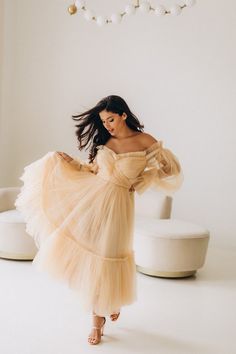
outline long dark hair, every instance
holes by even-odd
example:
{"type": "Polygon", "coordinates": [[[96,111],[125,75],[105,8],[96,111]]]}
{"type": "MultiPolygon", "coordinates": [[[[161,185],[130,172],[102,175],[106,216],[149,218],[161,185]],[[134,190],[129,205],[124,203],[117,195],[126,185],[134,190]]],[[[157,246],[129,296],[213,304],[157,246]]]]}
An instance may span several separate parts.
{"type": "Polygon", "coordinates": [[[99,115],[100,112],[104,110],[121,115],[126,112],[127,116],[125,121],[129,128],[135,131],[143,131],[144,125],[140,123],[138,119],[130,110],[127,104],[124,99],[119,96],[114,95],[110,95],[102,99],[92,108],[84,112],[77,115],[72,115],[72,119],[79,122],[75,126],[77,129],[75,133],[77,137],[78,141],[78,149],[81,150],[88,145],[87,150],[90,146],[89,157],[89,162],[93,161],[97,153],[97,145],[104,145],[108,141],[111,136],[107,130],[103,125],[102,121],[99,115]]]}

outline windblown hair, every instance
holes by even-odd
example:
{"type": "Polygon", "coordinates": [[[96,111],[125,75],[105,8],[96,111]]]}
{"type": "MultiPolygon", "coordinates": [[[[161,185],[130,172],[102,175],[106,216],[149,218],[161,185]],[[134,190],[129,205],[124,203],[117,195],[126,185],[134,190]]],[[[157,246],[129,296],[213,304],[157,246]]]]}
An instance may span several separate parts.
{"type": "Polygon", "coordinates": [[[125,121],[128,127],[135,131],[143,131],[144,125],[140,123],[138,119],[130,110],[126,102],[119,96],[114,95],[110,95],[102,99],[92,108],[84,112],[77,115],[72,115],[72,119],[79,122],[75,126],[77,129],[75,133],[77,137],[78,141],[78,149],[81,150],[87,146],[86,150],[90,147],[89,156],[89,162],[93,161],[97,153],[97,145],[104,145],[110,139],[111,135],[108,131],[103,125],[102,121],[99,115],[100,112],[104,110],[110,112],[119,114],[120,116],[124,113],[126,113],[127,117],[125,121]]]}

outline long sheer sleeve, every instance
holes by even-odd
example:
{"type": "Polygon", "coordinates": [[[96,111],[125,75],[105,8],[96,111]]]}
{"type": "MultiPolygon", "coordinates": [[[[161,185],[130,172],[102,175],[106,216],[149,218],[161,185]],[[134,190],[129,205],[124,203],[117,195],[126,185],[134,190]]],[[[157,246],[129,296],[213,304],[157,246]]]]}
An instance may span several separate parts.
{"type": "Polygon", "coordinates": [[[181,187],[184,178],[182,169],[180,163],[178,159],[173,152],[168,149],[163,147],[162,141],[158,141],[153,144],[147,151],[147,165],[144,171],[137,179],[133,186],[136,191],[141,194],[148,188],[152,186],[157,190],[161,190],[167,193],[167,194],[171,194],[176,191],[181,187]]]}

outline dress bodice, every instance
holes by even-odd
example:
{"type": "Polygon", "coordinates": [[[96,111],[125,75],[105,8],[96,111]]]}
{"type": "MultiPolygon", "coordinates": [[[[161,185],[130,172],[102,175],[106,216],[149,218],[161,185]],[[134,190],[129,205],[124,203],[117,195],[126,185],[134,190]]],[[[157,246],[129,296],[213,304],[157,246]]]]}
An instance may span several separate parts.
{"type": "Polygon", "coordinates": [[[144,152],[142,152],[116,153],[112,150],[104,145],[98,145],[98,151],[96,160],[99,168],[97,175],[115,182],[116,181],[125,186],[130,187],[135,180],[144,170],[146,166],[146,157],[144,152]]]}

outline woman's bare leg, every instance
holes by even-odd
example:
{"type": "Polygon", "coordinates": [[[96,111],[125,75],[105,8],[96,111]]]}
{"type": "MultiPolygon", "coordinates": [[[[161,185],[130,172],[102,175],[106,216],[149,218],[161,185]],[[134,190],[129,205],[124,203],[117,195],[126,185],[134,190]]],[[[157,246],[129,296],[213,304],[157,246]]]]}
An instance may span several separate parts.
{"type": "Polygon", "coordinates": [[[88,342],[91,344],[97,344],[101,341],[101,337],[103,334],[103,330],[106,320],[107,319],[103,316],[97,316],[95,312],[93,310],[93,327],[90,333],[88,338],[88,342]]]}

